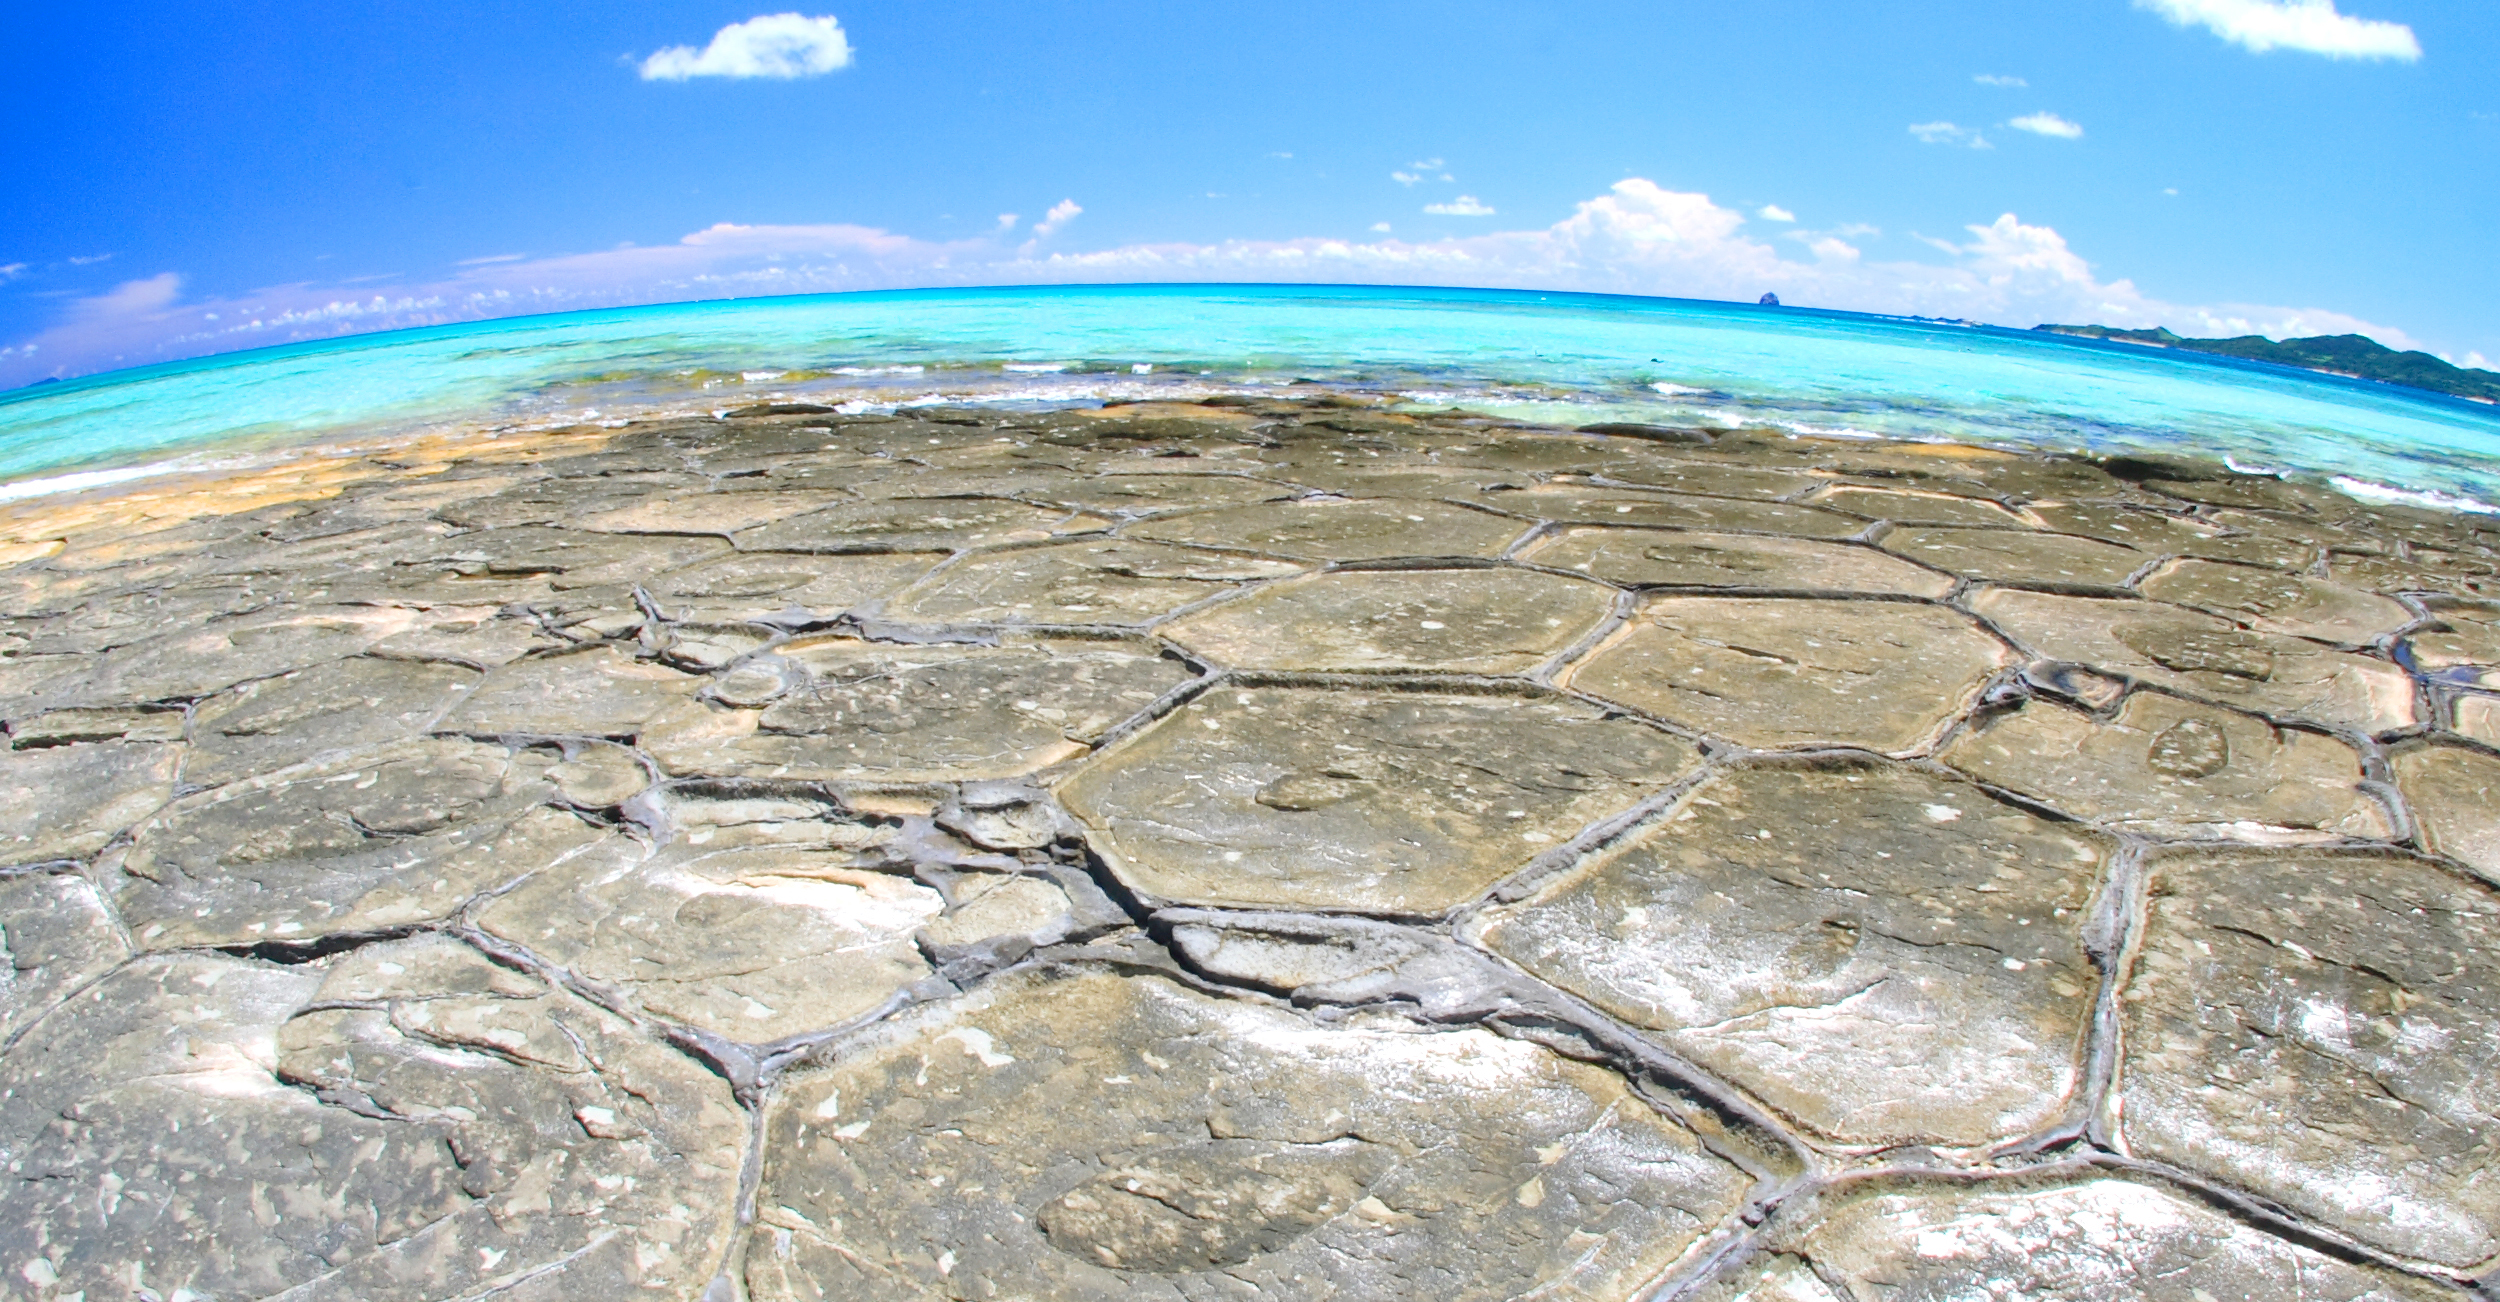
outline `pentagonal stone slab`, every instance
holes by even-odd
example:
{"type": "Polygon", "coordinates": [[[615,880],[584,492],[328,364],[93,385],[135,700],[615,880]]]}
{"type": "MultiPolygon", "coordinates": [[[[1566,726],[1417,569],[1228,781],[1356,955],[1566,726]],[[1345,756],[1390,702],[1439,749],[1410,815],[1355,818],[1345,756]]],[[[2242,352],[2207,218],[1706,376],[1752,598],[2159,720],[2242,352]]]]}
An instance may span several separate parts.
{"type": "Polygon", "coordinates": [[[670,618],[698,622],[762,621],[795,610],[821,619],[867,603],[916,579],[944,558],[940,553],[904,553],[827,556],[807,554],[765,552],[735,554],[654,577],[645,588],[670,618]]]}
{"type": "Polygon", "coordinates": [[[475,589],[474,600],[491,601],[503,586],[526,592],[529,580],[557,590],[631,583],[730,550],[718,539],[678,537],[652,538],[622,537],[552,527],[516,527],[456,535],[435,542],[419,556],[400,561],[399,585],[412,593],[459,600],[464,590],[475,589]]]}
{"type": "Polygon", "coordinates": [[[2156,1185],[2111,1178],[2082,1178],[2071,1184],[2018,1180],[1963,1185],[1891,1183],[1823,1199],[1812,1218],[1773,1237],[1766,1253],[1699,1295],[1710,1302],[1851,1302],[1870,1297],[1913,1299],[2057,1299],[2061,1302],[2263,1302],[2291,1298],[2328,1302],[2436,1302],[2456,1295],[2424,1281],[2341,1259],[2286,1241],[2226,1215],[2200,1199],[2156,1185]]]}
{"type": "Polygon", "coordinates": [[[1093,843],[1129,885],[1163,899],[1200,903],[1424,913],[1454,908],[1593,822],[1626,809],[1690,769],[1697,758],[1690,745],[1643,725],[1561,698],[1264,688],[1220,691],[1199,698],[1081,771],[1060,789],[1064,804],[1095,831],[1093,843]]]}
{"type": "Polygon", "coordinates": [[[703,534],[724,535],[855,500],[848,494],[829,489],[804,491],[723,491],[680,493],[645,500],[627,507],[585,514],[570,521],[576,527],[599,532],[638,534],[703,534]]]}
{"type": "Polygon", "coordinates": [[[2036,504],[2026,509],[2049,529],[2133,547],[2149,556],[2184,555],[2293,569],[2314,561],[2322,544],[2306,543],[2230,531],[2210,522],[2141,508],[2109,503],[2060,502],[2036,504]]]}
{"type": "Polygon", "coordinates": [[[455,664],[482,670],[506,664],[533,653],[560,649],[567,644],[549,633],[541,622],[521,609],[507,615],[495,606],[437,606],[427,611],[427,622],[375,641],[370,650],[377,656],[455,664]]]}
{"type": "Polygon", "coordinates": [[[2483,695],[2461,695],[2453,701],[2451,726],[2458,734],[2495,746],[2500,746],[2500,697],[2483,695]]]}
{"type": "Polygon", "coordinates": [[[441,730],[483,735],[522,735],[630,738],[669,705],[687,698],[703,681],[659,664],[636,660],[611,645],[583,651],[522,661],[494,670],[440,723],[441,730]]]}
{"type": "Polygon", "coordinates": [[[2390,761],[2399,786],[2415,818],[2423,850],[2459,859],[2491,881],[2500,882],[2500,757],[2459,746],[2431,746],[2400,752],[2390,761]]]}
{"type": "Polygon", "coordinates": [[[1154,977],[1066,974],[1011,979],[883,1027],[829,1069],[794,1079],[766,1118],[764,1167],[744,1284],[755,1299],[1014,1297],[1172,1302],[1244,1290],[1281,1297],[1393,1297],[1426,1282],[1448,1299],[1631,1295],[1740,1204],[1746,1180],[1629,1091],[1618,1076],[1479,1029],[1427,1034],[1396,1018],[1317,1026],[1283,1009],[1207,997],[1154,977]]]}
{"type": "Polygon", "coordinates": [[[140,828],[121,866],[117,905],[143,948],[300,942],[341,931],[368,931],[448,917],[474,895],[597,842],[601,834],[568,813],[531,808],[551,793],[542,777],[552,760],[532,754],[515,757],[500,747],[448,740],[407,743],[256,778],[182,799],[140,828]]]}
{"type": "Polygon", "coordinates": [[[433,624],[433,616],[417,610],[363,606],[297,606],[288,606],[172,631],[95,656],[38,657],[35,661],[62,661],[55,672],[35,682],[9,684],[23,702],[12,714],[32,713],[44,708],[179,701],[204,697],[244,682],[359,654],[387,638],[433,624]]]}
{"type": "Polygon", "coordinates": [[[525,882],[479,915],[480,925],[590,980],[621,988],[646,1012],[738,1041],[762,1042],[836,1026],[871,1010],[929,971],[911,937],[943,908],[937,892],[904,878],[858,869],[849,855],[763,845],[710,851],[687,845],[640,864],[607,856],[578,856],[525,882]]]}
{"type": "Polygon", "coordinates": [[[336,751],[411,739],[423,733],[479,681],[477,672],[460,666],[356,657],[248,684],[197,705],[193,717],[194,746],[182,769],[185,784],[215,786],[336,751]]]}
{"type": "Polygon", "coordinates": [[[171,796],[185,748],[178,745],[109,742],[52,746],[0,753],[0,866],[86,857],[164,804],[171,796]]]}
{"type": "Polygon", "coordinates": [[[1651,456],[1606,461],[1596,472],[1607,479],[1638,486],[1696,495],[1769,499],[1784,499],[1807,491],[1821,482],[1813,475],[1791,471],[1762,469],[1651,456]]]}
{"type": "Polygon", "coordinates": [[[1026,773],[1081,754],[1111,728],[1144,710],[1193,676],[1189,667],[1146,646],[1119,642],[1031,639],[995,646],[890,644],[821,637],[783,644],[776,653],[789,668],[789,679],[743,701],[754,708],[686,707],[644,738],[644,743],[671,771],[740,776],[914,782],[1000,778],[1026,773]]]}
{"type": "Polygon", "coordinates": [[[2166,564],[2138,585],[2148,597],[2246,620],[2254,628],[2349,646],[2365,644],[2414,622],[2411,612],[2390,598],[2317,579],[2270,570],[2184,558],[2166,564]]]}
{"type": "Polygon", "coordinates": [[[1808,500],[1816,505],[1905,525],[2031,528],[2032,519],[1995,502],[1940,493],[1875,488],[1857,485],[1837,485],[1817,492],[1808,500]]]}
{"type": "Polygon", "coordinates": [[[1051,501],[1086,511],[1133,516],[1149,515],[1180,508],[1235,506],[1299,496],[1299,490],[1291,485],[1236,475],[1170,474],[1107,474],[1042,488],[1039,492],[1051,501]]]}
{"type": "Polygon", "coordinates": [[[884,616],[905,622],[1088,625],[1140,625],[1249,581],[1285,577],[1304,568],[1289,562],[1126,539],[1104,539],[1047,546],[1011,548],[971,555],[901,592],[883,608],[884,616]]]}
{"type": "Polygon", "coordinates": [[[1537,545],[1525,555],[1536,564],[1582,572],[1616,584],[1799,593],[1868,593],[1941,599],[1955,587],[1953,579],[1862,546],[1742,534],[1667,532],[1632,529],[1573,528],[1537,545]]]}
{"type": "Polygon", "coordinates": [[[2177,1164],[2243,1188],[2390,1251],[2462,1270],[2500,1254],[2500,1191],[2489,1178],[2500,1158],[2500,956],[2500,896],[2426,863],[2389,857],[2239,853],[2165,856],[2151,864],[2151,902],[2126,998],[2119,1113],[2132,1152],[2177,1164]]]}
{"type": "Polygon", "coordinates": [[[1164,635],[1220,663],[1240,667],[1300,670],[1429,670],[1491,674],[1523,673],[1541,664],[1596,628],[1613,611],[1615,589],[1528,570],[1502,568],[1435,571],[1339,572],[1279,585],[1183,618],[1162,630],[1164,635]]]}
{"type": "Polygon", "coordinates": [[[2419,672],[2458,685],[2500,690],[2500,608],[2444,605],[2432,611],[2441,624],[2432,630],[2415,633],[2404,639],[2405,656],[2419,672]]]}
{"type": "Polygon", "coordinates": [[[1704,783],[1672,813],[1524,904],[1489,911],[1479,924],[1483,941],[1532,971],[1633,1023],[1836,1144],[1976,1146],[2038,1130],[2059,1118],[2072,1098],[2098,977],[2078,934],[2109,843],[1999,803],[1972,786],[1894,767],[1742,770],[1704,783]]]}
{"type": "Polygon", "coordinates": [[[1503,509],[1563,523],[1762,533],[1817,538],[1850,537],[1867,527],[1864,521],[1813,508],[1742,499],[1679,495],[1662,492],[1596,491],[1581,485],[1555,483],[1501,497],[1503,509]]]}
{"type": "Polygon", "coordinates": [[[2150,602],[2075,597],[1990,588],[1972,596],[1971,608],[2031,651],[2046,658],[2089,665],[2106,672],[2278,717],[2301,718],[2372,733],[2410,726],[2419,719],[2414,684],[2403,671],[2385,661],[2327,649],[2307,641],[2243,629],[2224,619],[2150,602]]]}
{"type": "Polygon", "coordinates": [[[2016,710],[1992,716],[1954,740],[1940,758],[1982,780],[2034,797],[2069,814],[2158,836],[2221,837],[2275,843],[2387,838],[2392,832],[2384,809],[2356,785],[2364,778],[2358,754],[2332,737],[2271,726],[2261,720],[2152,693],[2137,692],[2104,724],[2077,710],[2036,700],[2016,710]]]}
{"type": "Polygon", "coordinates": [[[147,958],[75,997],[0,1061],[10,1108],[0,1112],[0,1134],[20,1177],[0,1193],[0,1250],[22,1278],[40,1260],[48,1297],[101,1296],[290,1297],[326,1302],[477,1296],[527,1281],[525,1296],[694,1296],[714,1271],[731,1221],[745,1125],[724,1084],[694,1061],[642,1039],[618,1019],[435,937],[360,950],[329,968],[264,966],[210,954],[147,958]],[[297,1013],[315,1000],[370,1002],[371,1008],[297,1013]]]}
{"type": "Polygon", "coordinates": [[[2008,651],[1965,616],[1941,607],[1897,602],[1667,597],[1650,600],[1626,629],[1570,673],[1568,685],[1689,728],[1758,748],[1853,745],[1889,754],[1910,754],[1922,749],[1969,706],[1989,677],[2013,661],[2008,651]]]}
{"type": "Polygon", "coordinates": [[[2357,555],[2339,551],[2328,553],[2328,575],[2339,584],[2385,594],[2406,593],[2440,594],[2449,598],[2487,602],[2500,599],[2500,565],[2495,565],[2486,552],[2478,556],[2415,546],[2405,559],[2374,555],[2357,555]]]}
{"type": "Polygon", "coordinates": [[[0,949],[7,957],[0,969],[0,1043],[13,1038],[65,996],[116,966],[129,952],[108,906],[87,879],[70,873],[28,873],[0,878],[0,949]]]}
{"type": "Polygon", "coordinates": [[[1993,529],[1920,527],[1897,529],[1885,535],[1882,545],[1888,550],[1970,578],[2022,586],[2051,587],[2119,588],[2152,558],[2130,548],[2072,535],[1993,529]]]}
{"type": "Polygon", "coordinates": [[[741,550],[838,553],[864,552],[945,551],[1100,530],[1107,522],[1058,509],[993,498],[933,498],[875,501],[839,506],[790,518],[737,534],[736,541],[741,550]]]}
{"type": "Polygon", "coordinates": [[[1528,530],[1523,521],[1442,503],[1417,501],[1329,500],[1276,503],[1159,517],[1126,529],[1128,536],[1340,561],[1406,557],[1493,557],[1528,530]]]}

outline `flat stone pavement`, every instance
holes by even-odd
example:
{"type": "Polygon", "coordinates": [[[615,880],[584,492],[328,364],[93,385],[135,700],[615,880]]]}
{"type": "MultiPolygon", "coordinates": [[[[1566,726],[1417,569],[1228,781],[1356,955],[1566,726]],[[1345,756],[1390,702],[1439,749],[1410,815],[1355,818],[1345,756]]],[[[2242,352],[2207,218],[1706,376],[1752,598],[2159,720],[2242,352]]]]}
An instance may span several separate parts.
{"type": "Polygon", "coordinates": [[[2196,464],[1623,427],[1593,434],[1287,395],[1034,413],[931,409],[863,417],[798,406],[495,437],[433,436],[214,477],[0,507],[0,1295],[38,1299],[1471,1299],[2425,1299],[2500,1294],[2500,526],[2196,464]]]}

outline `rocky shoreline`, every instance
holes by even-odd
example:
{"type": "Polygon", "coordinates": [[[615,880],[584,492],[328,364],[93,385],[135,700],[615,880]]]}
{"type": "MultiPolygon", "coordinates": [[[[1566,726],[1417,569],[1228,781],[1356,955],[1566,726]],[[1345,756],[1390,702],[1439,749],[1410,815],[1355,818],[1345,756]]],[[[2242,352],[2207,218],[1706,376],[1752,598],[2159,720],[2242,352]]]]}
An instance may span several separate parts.
{"type": "Polygon", "coordinates": [[[2197,464],[1629,427],[1588,434],[1319,395],[1033,412],[927,409],[860,417],[791,405],[500,438],[442,436],[267,468],[0,506],[0,935],[0,1279],[40,1299],[1589,1297],[1787,1300],[1943,1296],[2004,1279],[2057,1298],[2467,1298],[2500,1253],[2500,525],[2197,464]]]}

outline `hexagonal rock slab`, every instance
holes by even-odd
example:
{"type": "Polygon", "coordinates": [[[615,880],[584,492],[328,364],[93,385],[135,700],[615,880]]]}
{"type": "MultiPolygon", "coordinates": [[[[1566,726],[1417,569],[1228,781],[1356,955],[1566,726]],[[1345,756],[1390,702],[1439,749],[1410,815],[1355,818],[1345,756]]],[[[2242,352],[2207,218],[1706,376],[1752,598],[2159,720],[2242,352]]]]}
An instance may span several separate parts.
{"type": "Polygon", "coordinates": [[[480,679],[476,672],[460,666],[356,657],[250,683],[201,703],[192,712],[193,747],[182,769],[184,783],[210,787],[307,760],[329,752],[413,739],[459,702],[480,679]]]}
{"type": "Polygon", "coordinates": [[[0,752],[0,865],[28,864],[90,856],[120,833],[158,809],[171,797],[185,748],[180,745],[112,742],[50,746],[0,752]]]}
{"type": "Polygon", "coordinates": [[[2033,587],[2120,588],[2153,558],[2127,547],[2071,535],[1993,529],[1919,527],[1897,529],[1883,536],[1883,548],[1973,579],[2033,587]]]}
{"type": "Polygon", "coordinates": [[[636,659],[609,645],[586,650],[519,661],[491,672],[439,725],[443,731],[474,734],[630,738],[670,705],[685,698],[702,686],[702,680],[659,664],[636,659]]]}
{"type": "Polygon", "coordinates": [[[689,704],[645,735],[644,744],[671,772],[751,777],[902,782],[952,781],[1017,776],[1078,756],[1114,726],[1146,709],[1193,676],[1191,668],[1146,644],[1074,639],[1016,638],[999,645],[906,645],[828,637],[796,640],[776,648],[777,668],[755,667],[760,690],[739,692],[735,708],[689,704]]]}
{"type": "Polygon", "coordinates": [[[1100,518],[1070,515],[1067,511],[992,498],[912,498],[850,504],[794,516],[735,535],[740,550],[826,553],[943,551],[1099,531],[1109,524],[1100,518]]]}
{"type": "Polygon", "coordinates": [[[1527,673],[1596,628],[1614,610],[1615,589],[1520,568],[1432,571],[1338,572],[1274,586],[1181,619],[1160,631],[1165,636],[1228,666],[1285,670],[1428,670],[1496,675],[1527,673]]]}
{"type": "Polygon", "coordinates": [[[1281,1297],[1441,1297],[1628,1297],[1739,1206],[1747,1181],[1628,1090],[1621,1077],[1479,1029],[1432,1034],[1392,1017],[1318,1026],[1286,1010],[1200,995],[1157,977],[1060,972],[1013,977],[884,1026],[830,1068],[794,1079],[766,1117],[764,1167],[743,1281],[756,1302],[852,1298],[1018,1297],[1173,1302],[1243,1290],[1281,1297]]]}
{"type": "Polygon", "coordinates": [[[2451,725],[2456,733],[2500,748],[2500,696],[2464,695],[2456,699],[2451,708],[2451,725]]]}
{"type": "Polygon", "coordinates": [[[2393,833],[2385,809],[2356,785],[2364,778],[2359,755],[2330,737],[2275,727],[2258,719],[2143,691],[2130,695],[2106,725],[2080,711],[2039,700],[1988,718],[1955,739],[1939,758],[1966,773],[2080,817],[2156,836],[2237,839],[2266,843],[2328,842],[2342,838],[2385,839],[2393,833]]]}
{"type": "Polygon", "coordinates": [[[2416,670],[2458,686],[2500,689],[2500,608],[2447,605],[2432,609],[2442,627],[2409,635],[2404,641],[2406,655],[2416,670]]]}
{"type": "Polygon", "coordinates": [[[333,933],[378,930],[446,918],[474,895],[597,841],[600,834],[572,814],[535,807],[553,792],[544,779],[553,757],[461,741],[430,739],[297,768],[186,797],[140,827],[118,865],[117,904],[142,948],[310,941],[333,933]]]}
{"type": "Polygon", "coordinates": [[[74,997],[0,1058],[0,1138],[17,1176],[0,1191],[0,1256],[47,1297],[288,1297],[313,1302],[500,1294],[517,1297],[693,1296],[713,1274],[727,1237],[746,1127],[723,1082],[693,1060],[645,1040],[619,1019],[436,936],[361,949],[323,966],[278,967],[200,953],[144,958],[74,997]]]}
{"type": "Polygon", "coordinates": [[[2419,1280],[2327,1256],[2236,1221],[2197,1198],[2156,1185],[2075,1172],[2073,1184],[2014,1179],[1977,1184],[1881,1185],[1851,1194],[1828,1195],[1805,1223],[1772,1236],[1768,1252],[1698,1295],[1709,1302],[1868,1302],[1872,1299],[2056,1299],[2060,1302],[2268,1302],[2295,1297],[2313,1302],[2445,1302],[2457,1295],[2419,1280]]]}
{"type": "Polygon", "coordinates": [[[8,956],[7,966],[0,968],[0,1043],[5,1043],[50,1009],[57,1000],[111,970],[127,956],[128,949],[112,912],[89,881],[71,873],[27,873],[0,877],[0,950],[8,956]]]}
{"type": "Polygon", "coordinates": [[[2500,1093],[2500,895],[2429,864],[2394,856],[2236,853],[2166,855],[2150,865],[2151,903],[2126,996],[2118,1111],[2130,1150],[2239,1186],[2389,1251],[2463,1271],[2500,1255],[2500,1093]]]}
{"type": "Polygon", "coordinates": [[[1156,898],[1202,904],[1325,908],[1413,914],[1443,911],[1472,899],[1537,855],[1675,781],[1697,763],[1692,746],[1648,726],[1559,697],[1255,688],[1209,692],[1080,770],[1060,788],[1061,801],[1093,830],[1093,843],[1125,883],[1156,898]]]}
{"type": "Polygon", "coordinates": [[[2069,1106],[2099,976],[2079,936],[2110,843],[1999,803],[1971,785],[1897,767],[1747,769],[1708,780],[1666,816],[1525,903],[1488,910],[1476,924],[1482,943],[1630,1023],[1652,1029],[1667,1046],[1743,1087],[1831,1144],[1971,1147],[2020,1136],[2054,1123],[2069,1106]]]}
{"type": "Polygon", "coordinates": [[[2153,602],[2084,598],[1991,587],[1972,596],[1969,607],[2039,656],[2093,666],[2101,671],[2278,717],[2293,717],[2373,733],[2411,726],[2420,719],[2413,682],[2400,668],[2384,661],[2330,650],[2304,640],[2243,629],[2223,619],[2153,602]]]}
{"type": "Polygon", "coordinates": [[[1127,536],[1336,561],[1370,560],[1397,557],[1493,557],[1528,530],[1526,522],[1444,503],[1420,501],[1326,500],[1274,503],[1158,517],[1123,531],[1127,536]]]}
{"type": "Polygon", "coordinates": [[[914,580],[945,557],[938,553],[892,553],[835,556],[748,551],[654,577],[646,587],[659,606],[673,618],[701,622],[766,620],[793,609],[824,617],[865,604],[914,580]]]}
{"type": "Polygon", "coordinates": [[[1743,499],[1680,495],[1665,492],[1601,491],[1575,484],[1551,483],[1496,499],[1504,509],[1561,523],[1742,532],[1828,539],[1849,537],[1866,529],[1866,522],[1814,508],[1743,499]]]}
{"type": "Polygon", "coordinates": [[[2422,849],[2456,858],[2494,883],[2500,883],[2500,756],[2454,745],[2422,747],[2397,753],[2390,761],[2396,780],[2417,822],[2422,849]]]}
{"type": "Polygon", "coordinates": [[[1971,704],[1990,676],[2013,662],[2011,654],[1967,617],[1942,607],[1897,602],[1667,597],[1651,599],[1626,628],[1566,675],[1566,686],[1639,709],[1665,721],[1757,748],[1846,745],[1902,756],[1923,750],[1971,704]]]}
{"type": "Polygon", "coordinates": [[[1904,525],[2030,528],[2032,520],[1995,502],[1940,493],[1899,490],[1844,484],[1823,489],[1807,499],[1816,505],[1904,525]]]}
{"type": "Polygon", "coordinates": [[[1106,539],[1058,545],[1001,549],[971,555],[914,584],[884,605],[883,616],[908,623],[977,623],[1081,625],[1143,625],[1182,607],[1224,593],[1245,582],[1287,577],[1305,568],[1295,563],[1126,539],[1106,539]]]}
{"type": "Polygon", "coordinates": [[[2415,622],[2412,613],[2393,599],[2321,580],[2264,569],[2192,559],[2174,560],[2147,577],[2138,587],[2149,597],[2245,620],[2254,628],[2348,646],[2364,645],[2415,622]]]}
{"type": "Polygon", "coordinates": [[[1741,534],[1664,532],[1590,527],[1568,529],[1530,549],[1523,557],[1541,565],[1580,572],[1622,585],[1754,590],[1795,594],[1849,593],[1888,594],[1940,599],[1955,587],[1952,579],[1862,546],[1741,534]]]}

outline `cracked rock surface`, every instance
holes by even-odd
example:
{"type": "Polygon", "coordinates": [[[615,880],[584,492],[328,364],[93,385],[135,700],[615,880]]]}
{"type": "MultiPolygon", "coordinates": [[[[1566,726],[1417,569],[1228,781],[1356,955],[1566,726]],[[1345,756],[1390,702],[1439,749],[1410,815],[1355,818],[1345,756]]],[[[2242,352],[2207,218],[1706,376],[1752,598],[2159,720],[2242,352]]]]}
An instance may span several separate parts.
{"type": "Polygon", "coordinates": [[[2500,530],[2218,466],[1630,426],[1581,433],[1303,389],[1189,404],[846,415],[796,404],[502,435],[436,435],[0,509],[0,1295],[56,1302],[1230,1298],[1943,1299],[2488,1299],[2500,1273],[2500,530]]]}

